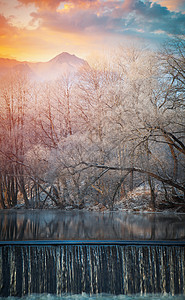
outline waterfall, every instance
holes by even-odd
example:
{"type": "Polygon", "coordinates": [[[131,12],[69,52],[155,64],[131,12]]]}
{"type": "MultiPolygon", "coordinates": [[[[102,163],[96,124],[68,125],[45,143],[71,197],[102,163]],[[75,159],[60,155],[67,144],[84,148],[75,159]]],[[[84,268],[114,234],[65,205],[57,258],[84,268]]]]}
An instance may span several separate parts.
{"type": "Polygon", "coordinates": [[[185,247],[175,246],[146,246],[98,245],[64,245],[60,246],[4,246],[0,247],[0,296],[17,296],[19,297],[35,293],[39,294],[44,293],[49,293],[58,295],[69,294],[79,294],[83,292],[90,294],[104,293],[129,295],[136,294],[161,293],[180,294],[185,295],[185,247]]]}

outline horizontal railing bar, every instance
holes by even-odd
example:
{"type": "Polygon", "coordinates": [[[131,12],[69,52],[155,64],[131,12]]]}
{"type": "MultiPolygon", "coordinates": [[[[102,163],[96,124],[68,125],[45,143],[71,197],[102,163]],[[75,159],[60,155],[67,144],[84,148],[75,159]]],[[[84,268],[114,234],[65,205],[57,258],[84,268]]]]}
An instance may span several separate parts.
{"type": "Polygon", "coordinates": [[[168,240],[162,241],[164,240],[152,240],[154,241],[148,240],[30,240],[20,241],[16,240],[18,241],[0,241],[0,246],[47,246],[54,245],[52,246],[72,245],[119,245],[128,246],[126,245],[135,246],[185,246],[185,241],[180,241],[168,240]]]}

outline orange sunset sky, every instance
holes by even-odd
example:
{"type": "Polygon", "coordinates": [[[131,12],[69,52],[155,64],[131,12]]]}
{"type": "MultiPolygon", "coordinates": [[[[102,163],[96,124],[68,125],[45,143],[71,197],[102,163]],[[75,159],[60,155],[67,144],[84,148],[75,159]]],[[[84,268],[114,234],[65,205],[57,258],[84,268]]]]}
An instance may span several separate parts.
{"type": "Polygon", "coordinates": [[[58,54],[64,51],[85,58],[93,52],[106,51],[119,44],[123,44],[129,42],[139,42],[155,46],[157,46],[167,38],[175,34],[182,36],[185,32],[185,0],[104,0],[70,0],[66,1],[60,0],[0,0],[0,57],[13,58],[23,61],[46,61],[58,54]]]}

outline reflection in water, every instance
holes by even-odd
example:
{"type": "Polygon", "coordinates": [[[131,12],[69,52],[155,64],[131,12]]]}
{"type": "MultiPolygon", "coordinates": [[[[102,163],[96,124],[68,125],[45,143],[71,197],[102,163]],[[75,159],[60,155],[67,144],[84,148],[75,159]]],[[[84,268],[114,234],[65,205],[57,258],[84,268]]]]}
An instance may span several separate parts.
{"type": "Polygon", "coordinates": [[[137,240],[185,240],[185,215],[145,214],[132,214],[120,212],[104,213],[76,211],[67,212],[56,210],[30,210],[26,211],[0,211],[0,241],[21,240],[137,240]]]}

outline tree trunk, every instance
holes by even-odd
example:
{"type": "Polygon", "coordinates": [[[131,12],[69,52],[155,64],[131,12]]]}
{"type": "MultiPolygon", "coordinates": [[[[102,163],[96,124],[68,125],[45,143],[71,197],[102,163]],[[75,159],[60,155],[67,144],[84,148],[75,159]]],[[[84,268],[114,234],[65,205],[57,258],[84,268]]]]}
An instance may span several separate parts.
{"type": "Polygon", "coordinates": [[[148,182],[150,187],[151,199],[151,205],[154,210],[156,209],[156,203],[155,199],[156,201],[155,189],[154,185],[150,176],[148,176],[148,182]]]}
{"type": "Polygon", "coordinates": [[[19,184],[20,190],[23,196],[26,208],[30,207],[29,206],[29,202],[27,194],[25,187],[25,185],[23,177],[20,177],[19,182],[19,184]]]}

